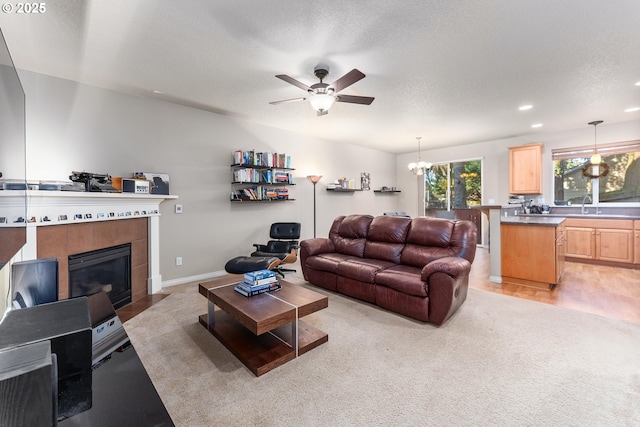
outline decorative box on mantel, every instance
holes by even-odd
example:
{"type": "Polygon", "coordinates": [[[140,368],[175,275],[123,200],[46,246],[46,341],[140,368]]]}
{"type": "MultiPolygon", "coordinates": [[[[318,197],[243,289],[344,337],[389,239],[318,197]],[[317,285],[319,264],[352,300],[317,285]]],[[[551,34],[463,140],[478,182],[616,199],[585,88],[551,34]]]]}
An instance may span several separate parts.
{"type": "MultiPolygon", "coordinates": [[[[108,221],[112,221],[115,228],[119,220],[141,219],[146,217],[148,226],[147,236],[148,244],[147,253],[148,267],[147,288],[149,295],[161,291],[162,283],[160,272],[159,237],[159,206],[164,200],[177,199],[179,196],[125,193],[76,192],[58,191],[27,191],[27,214],[24,218],[24,191],[4,190],[0,192],[0,217],[5,218],[4,222],[0,221],[0,228],[15,227],[21,218],[22,226],[26,225],[27,233],[27,242],[22,251],[22,260],[38,259],[38,229],[42,227],[53,227],[61,225],[75,225],[108,221]]],[[[122,221],[123,227],[127,227],[128,221],[122,221]]]]}

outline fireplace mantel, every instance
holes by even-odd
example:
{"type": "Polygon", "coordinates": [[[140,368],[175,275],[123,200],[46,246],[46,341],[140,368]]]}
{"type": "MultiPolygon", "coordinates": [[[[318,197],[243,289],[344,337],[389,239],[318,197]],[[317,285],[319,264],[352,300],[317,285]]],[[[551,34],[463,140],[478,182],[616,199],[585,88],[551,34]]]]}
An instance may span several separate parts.
{"type": "Polygon", "coordinates": [[[176,195],[156,195],[125,193],[108,193],[26,190],[27,202],[26,218],[24,202],[25,191],[17,190],[2,190],[0,194],[0,218],[5,218],[0,227],[27,226],[27,241],[22,250],[22,260],[37,259],[37,230],[42,227],[62,225],[124,220],[147,217],[148,221],[148,275],[147,284],[149,294],[158,293],[162,287],[162,280],[160,272],[159,233],[159,205],[166,200],[177,199],[176,195]],[[23,222],[17,222],[21,217],[23,222]]]}

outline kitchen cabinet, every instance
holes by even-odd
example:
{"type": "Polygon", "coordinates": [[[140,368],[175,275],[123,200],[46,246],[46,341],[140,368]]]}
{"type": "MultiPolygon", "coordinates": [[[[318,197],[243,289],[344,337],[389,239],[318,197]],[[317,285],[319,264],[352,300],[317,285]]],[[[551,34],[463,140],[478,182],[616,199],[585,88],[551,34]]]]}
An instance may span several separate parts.
{"type": "Polygon", "coordinates": [[[595,259],[595,229],[590,227],[581,227],[567,226],[566,229],[567,240],[566,251],[566,256],[571,257],[587,259],[595,259]]]}
{"type": "Polygon", "coordinates": [[[509,193],[521,195],[528,194],[542,194],[542,150],[543,144],[531,144],[517,147],[509,147],[509,193]]]}
{"type": "Polygon", "coordinates": [[[509,223],[501,222],[501,252],[502,282],[528,286],[540,289],[552,289],[559,283],[564,269],[564,259],[566,247],[565,234],[565,228],[563,224],[553,225],[545,225],[521,223],[509,223]]]}
{"type": "Polygon", "coordinates": [[[556,285],[560,280],[564,270],[565,265],[566,253],[566,245],[567,241],[566,236],[566,228],[564,223],[556,227],[556,285]]]}
{"type": "Polygon", "coordinates": [[[640,220],[635,220],[634,223],[634,264],[640,264],[640,220]]]}
{"type": "MultiPolygon", "coordinates": [[[[634,263],[634,252],[638,252],[637,248],[638,244],[634,239],[634,220],[594,219],[568,218],[566,222],[567,246],[566,256],[572,258],[624,263],[634,263]],[[634,251],[634,244],[637,249],[634,251]]],[[[640,234],[637,229],[635,234],[640,234]]]]}

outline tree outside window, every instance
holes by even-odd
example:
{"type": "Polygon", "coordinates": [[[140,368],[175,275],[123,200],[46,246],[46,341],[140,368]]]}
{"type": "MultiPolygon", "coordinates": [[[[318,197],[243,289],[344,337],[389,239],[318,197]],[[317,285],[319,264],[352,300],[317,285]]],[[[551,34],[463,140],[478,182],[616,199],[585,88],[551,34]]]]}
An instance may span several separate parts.
{"type": "Polygon", "coordinates": [[[573,204],[580,204],[586,195],[592,198],[594,204],[617,203],[635,203],[640,202],[640,140],[622,143],[610,144],[597,148],[603,160],[609,167],[609,173],[605,176],[598,178],[590,178],[583,173],[588,163],[593,150],[581,148],[554,150],[552,153],[554,161],[554,203],[559,204],[569,202],[573,204]]]}
{"type": "Polygon", "coordinates": [[[425,215],[434,216],[440,211],[452,211],[456,209],[467,209],[473,205],[480,205],[482,198],[482,170],[482,164],[481,160],[461,161],[447,163],[435,164],[425,174],[425,215]]]}

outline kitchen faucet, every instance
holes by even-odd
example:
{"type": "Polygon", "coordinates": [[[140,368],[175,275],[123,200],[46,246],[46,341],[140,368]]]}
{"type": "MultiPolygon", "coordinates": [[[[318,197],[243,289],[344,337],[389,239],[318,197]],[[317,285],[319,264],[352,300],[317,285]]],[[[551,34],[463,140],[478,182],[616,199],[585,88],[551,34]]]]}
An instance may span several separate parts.
{"type": "Polygon", "coordinates": [[[593,201],[591,197],[588,194],[584,196],[582,200],[581,213],[583,216],[586,212],[585,207],[585,203],[586,199],[589,199],[589,203],[593,203],[593,201]]]}

